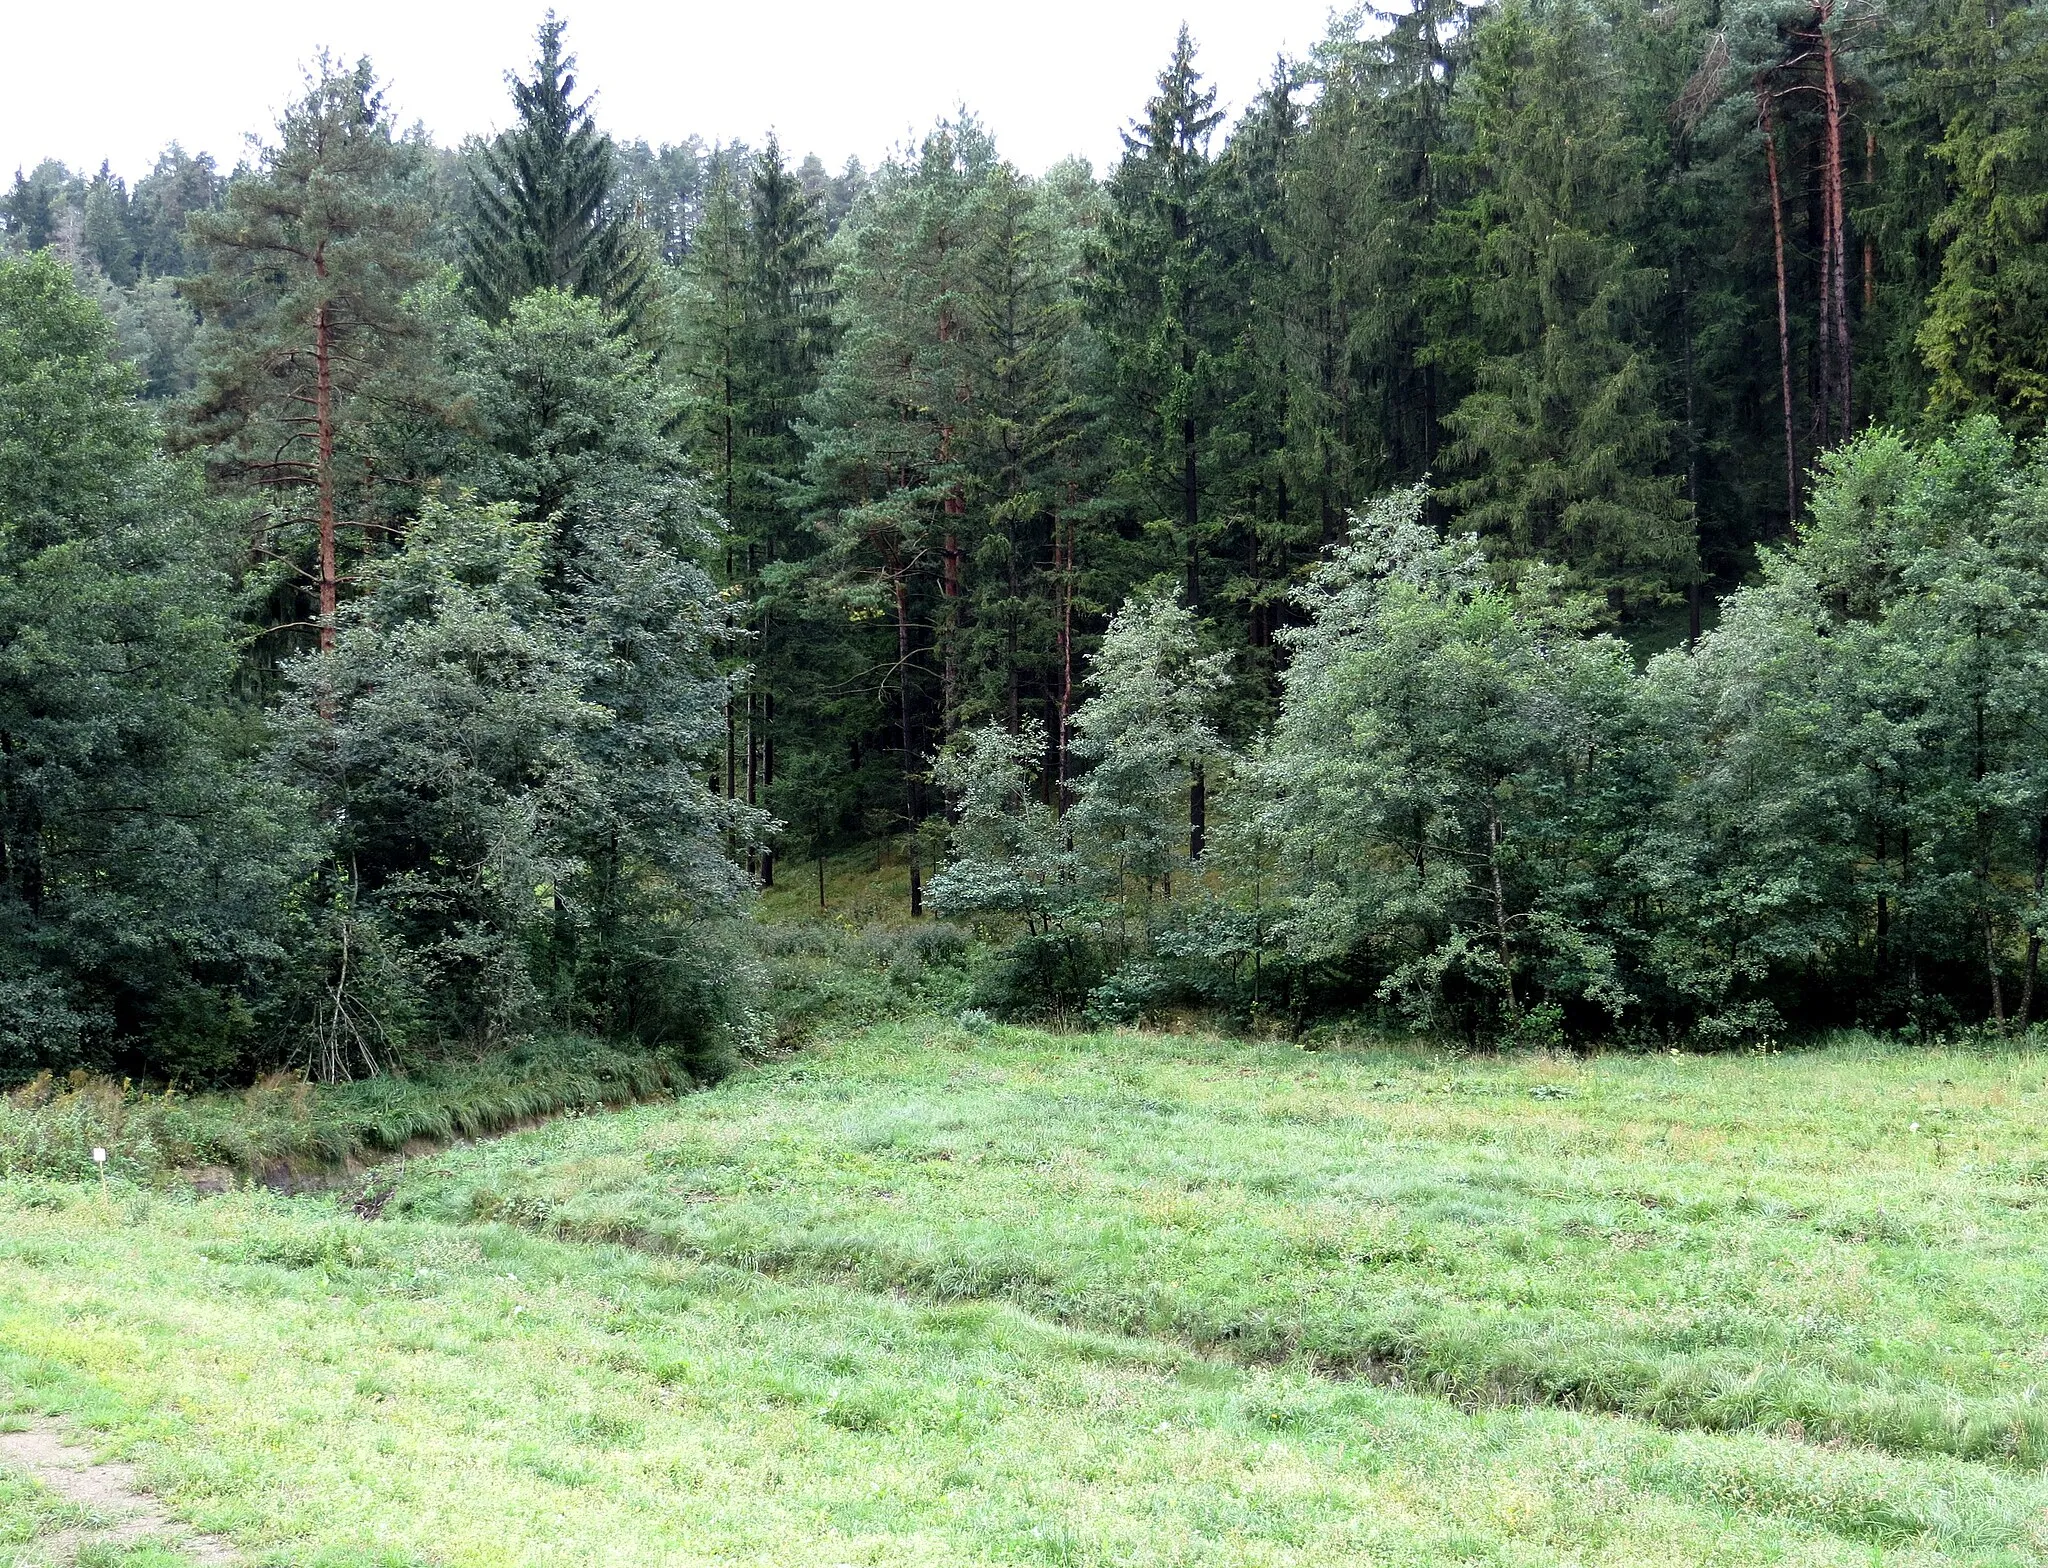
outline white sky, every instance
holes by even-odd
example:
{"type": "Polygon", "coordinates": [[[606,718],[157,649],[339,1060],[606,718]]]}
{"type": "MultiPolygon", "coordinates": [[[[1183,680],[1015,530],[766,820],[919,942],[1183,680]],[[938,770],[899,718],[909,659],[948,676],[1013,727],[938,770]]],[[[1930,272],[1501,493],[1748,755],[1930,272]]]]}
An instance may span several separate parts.
{"type": "MultiPolygon", "coordinates": [[[[668,0],[555,0],[580,63],[579,87],[599,90],[599,122],[623,140],[741,139],[758,144],[772,127],[793,158],[815,150],[835,169],[851,153],[869,163],[963,101],[983,118],[1006,156],[1034,173],[1068,153],[1089,156],[1100,169],[1119,152],[1118,130],[1139,111],[1184,19],[1193,27],[1206,77],[1234,112],[1267,76],[1277,51],[1304,52],[1325,30],[1331,0],[668,0]]],[[[524,66],[545,0],[512,5],[476,0],[349,0],[324,12],[271,0],[213,0],[194,6],[102,0],[75,8],[45,0],[15,0],[4,9],[8,88],[0,96],[0,180],[46,156],[91,170],[105,158],[132,180],[172,138],[233,166],[250,131],[266,131],[299,82],[298,67],[323,44],[348,58],[370,54],[402,124],[422,120],[443,145],[502,125],[511,113],[502,73],[524,66]]]]}

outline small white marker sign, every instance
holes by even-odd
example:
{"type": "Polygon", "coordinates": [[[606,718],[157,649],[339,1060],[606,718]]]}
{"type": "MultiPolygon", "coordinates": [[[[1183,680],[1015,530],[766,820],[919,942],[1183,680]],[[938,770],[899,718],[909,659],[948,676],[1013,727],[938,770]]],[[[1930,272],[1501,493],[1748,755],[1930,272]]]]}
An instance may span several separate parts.
{"type": "Polygon", "coordinates": [[[106,1149],[102,1147],[95,1147],[92,1151],[92,1158],[97,1165],[104,1166],[108,1158],[106,1149]]]}

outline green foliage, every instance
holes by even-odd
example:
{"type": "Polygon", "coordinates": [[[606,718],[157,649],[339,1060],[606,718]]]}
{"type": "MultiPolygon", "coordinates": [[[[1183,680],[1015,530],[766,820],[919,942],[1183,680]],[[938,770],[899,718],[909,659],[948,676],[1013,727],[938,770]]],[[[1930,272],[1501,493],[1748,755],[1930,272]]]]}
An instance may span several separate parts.
{"type": "Polygon", "coordinates": [[[561,50],[566,24],[550,12],[536,34],[539,47],[531,78],[511,82],[517,124],[494,141],[476,146],[471,161],[471,211],[463,232],[465,279],[487,317],[501,318],[517,298],[538,289],[557,289],[592,297],[626,320],[633,321],[646,306],[649,260],[628,215],[618,209],[615,193],[620,171],[615,147],[590,116],[588,100],[575,100],[574,58],[561,50]]]}
{"type": "Polygon", "coordinates": [[[1036,721],[1028,721],[1015,737],[993,722],[965,736],[934,765],[933,780],[953,804],[950,861],[930,887],[937,908],[969,916],[1022,920],[1029,936],[1050,935],[1072,918],[1081,895],[1070,837],[1051,807],[1033,791],[1031,771],[1044,754],[1046,735],[1036,721]]]}
{"type": "Polygon", "coordinates": [[[1933,377],[1931,404],[1945,414],[1993,411],[2036,433],[2048,417],[2048,359],[2041,347],[2048,324],[2048,279],[2037,257],[2048,234],[2048,150],[2041,121],[2048,101],[2048,36],[2034,7],[1954,6],[1946,21],[1951,94],[1943,137],[1931,150],[1949,174],[1950,201],[1929,227],[1941,257],[1940,277],[1928,294],[1919,342],[1933,377]]]}
{"type": "Polygon", "coordinates": [[[112,329],[53,257],[0,261],[0,868],[0,1077],[83,1062],[201,1080],[235,1074],[260,1054],[246,1000],[279,956],[278,898],[306,853],[295,800],[247,768],[229,696],[235,658],[223,540],[188,471],[156,455],[154,423],[135,401],[132,374],[112,360],[112,329]]]}
{"type": "Polygon", "coordinates": [[[1118,951],[1124,955],[1141,949],[1162,913],[1154,901],[1170,898],[1175,871],[1189,874],[1200,847],[1189,810],[1204,767],[1225,750],[1211,718],[1229,681],[1227,654],[1202,652],[1193,613],[1164,594],[1130,601],[1112,621],[1090,665],[1091,697],[1074,713],[1074,755],[1091,766],[1081,782],[1066,827],[1089,865],[1095,867],[1116,910],[1118,951]]]}
{"type": "Polygon", "coordinates": [[[1654,369],[1640,325],[1663,279],[1637,262],[1624,235],[1641,195],[1641,154],[1625,133],[1618,86],[1599,23],[1575,0],[1537,6],[1508,3],[1480,27],[1455,106],[1465,127],[1471,198],[1447,220],[1469,237],[1464,270],[1472,298],[1476,387],[1445,419],[1456,475],[1445,494],[1464,526],[1498,541],[1497,555],[1557,561],[1620,604],[1666,592],[1692,575],[1692,545],[1676,476],[1658,472],[1667,455],[1671,421],[1658,405],[1654,369]]]}
{"type": "MultiPolygon", "coordinates": [[[[708,1070],[722,1051],[719,923],[734,912],[741,882],[721,848],[729,827],[745,831],[694,778],[688,760],[706,741],[724,686],[708,666],[724,623],[706,582],[628,512],[582,540],[562,590],[549,589],[547,527],[507,502],[487,505],[430,503],[363,599],[347,608],[334,652],[294,668],[280,754],[332,823],[333,870],[397,947],[433,1036],[496,1043],[551,1019],[584,1022],[699,1053],[708,1070]]],[[[322,1076],[344,1076],[360,1064],[320,1037],[322,1076]]],[[[341,949],[327,963],[336,995],[346,980],[341,949]]],[[[378,1016],[375,1031],[402,1048],[392,1016],[378,1016]]]]}
{"type": "Polygon", "coordinates": [[[1307,963],[1367,963],[1380,993],[1421,1025],[1446,1034],[1490,1037],[1520,1028],[1538,993],[1619,1014],[1630,1000],[1599,918],[1613,872],[1600,864],[1620,824],[1607,814],[1626,805],[1632,666],[1617,640],[1583,636],[1583,616],[1548,599],[1549,584],[1527,579],[1511,594],[1488,585],[1472,540],[1440,542],[1420,521],[1420,488],[1381,501],[1306,591],[1309,625],[1293,635],[1282,717],[1260,771],[1266,826],[1283,845],[1282,864],[1292,896],[1284,927],[1290,951],[1307,963]]]}
{"type": "Polygon", "coordinates": [[[1092,667],[1096,692],[1075,716],[1075,756],[1093,764],[1060,822],[1033,805],[1028,763],[1043,741],[988,732],[940,768],[960,806],[946,896],[1017,919],[1033,939],[1065,924],[1133,967],[1100,995],[1102,1017],[1131,1019],[1199,998],[1251,1015],[1378,1006],[1438,1036],[1532,1046],[1604,1037],[1738,1046],[1844,1021],[1938,1031],[1969,1021],[2020,1032],[2038,1019],[2048,835],[2039,671],[2048,661],[2048,581],[2039,568],[2048,467],[1983,418],[1922,446],[1880,429],[1828,457],[1806,536],[1727,602],[1717,627],[1643,667],[1550,572],[1524,568],[1503,588],[1472,537],[1444,539],[1426,524],[1421,485],[1377,502],[1297,597],[1306,624],[1288,632],[1280,719],[1264,744],[1232,756],[1206,721],[1222,680],[1219,655],[1197,656],[1192,618],[1166,600],[1136,601],[1113,624],[1092,667]],[[1205,761],[1217,786],[1217,851],[1194,861],[1175,844],[1190,761],[1205,761]]]}
{"type": "Polygon", "coordinates": [[[181,281],[181,293],[207,317],[198,345],[200,381],[184,412],[181,442],[205,451],[210,472],[253,499],[262,519],[254,531],[265,619],[282,630],[299,631],[332,615],[343,573],[371,556],[413,493],[389,467],[379,428],[406,412],[432,420],[439,402],[424,329],[405,297],[429,272],[419,245],[429,217],[414,189],[414,163],[398,140],[368,60],[348,67],[323,55],[253,170],[232,182],[220,208],[191,218],[187,243],[207,269],[181,281]]]}

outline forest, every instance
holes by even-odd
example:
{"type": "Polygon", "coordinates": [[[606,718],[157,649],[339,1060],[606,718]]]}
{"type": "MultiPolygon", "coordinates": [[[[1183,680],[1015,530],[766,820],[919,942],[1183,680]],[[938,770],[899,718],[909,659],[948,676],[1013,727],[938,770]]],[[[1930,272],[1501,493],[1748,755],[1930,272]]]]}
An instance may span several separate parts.
{"type": "Polygon", "coordinates": [[[230,171],[171,142],[147,177],[24,165],[0,203],[0,1081],[81,1069],[204,1086],[289,1068],[334,1081],[547,1034],[646,1044],[710,1077],[761,1033],[770,984],[752,907],[859,851],[908,870],[904,918],[968,931],[973,1012],[1112,1025],[1193,1010],[1259,1032],[1345,1016],[1461,1043],[1753,1049],[1847,1025],[1929,1039],[2036,1027],[2048,896],[2048,48],[2040,8],[1974,0],[1424,0],[1351,12],[1228,117],[1184,28],[1108,169],[1019,170],[966,108],[870,169],[762,145],[619,142],[550,12],[495,135],[447,148],[400,124],[371,62],[319,56],[276,126],[230,171]]]}

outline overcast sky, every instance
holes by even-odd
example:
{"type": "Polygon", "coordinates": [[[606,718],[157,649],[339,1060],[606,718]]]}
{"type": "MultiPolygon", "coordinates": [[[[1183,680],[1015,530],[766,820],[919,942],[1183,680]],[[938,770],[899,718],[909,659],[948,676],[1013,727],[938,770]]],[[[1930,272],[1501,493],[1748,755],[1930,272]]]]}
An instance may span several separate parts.
{"type": "MultiPolygon", "coordinates": [[[[585,86],[599,90],[599,120],[622,140],[761,139],[772,128],[795,157],[814,150],[836,167],[849,153],[870,162],[963,101],[984,119],[1005,155],[1034,173],[1070,153],[1104,164],[1118,153],[1117,130],[1139,110],[1184,18],[1194,30],[1204,71],[1232,110],[1242,107],[1282,49],[1299,54],[1323,34],[1331,0],[834,0],[558,0],[585,86]]],[[[232,167],[249,132],[267,130],[299,81],[299,67],[321,46],[372,57],[402,122],[424,121],[439,143],[503,125],[510,112],[503,72],[524,65],[544,0],[521,6],[477,0],[358,0],[319,9],[261,0],[213,0],[204,4],[16,0],[4,25],[10,64],[0,102],[0,177],[47,156],[90,170],[106,159],[131,179],[173,138],[232,167]]]]}

